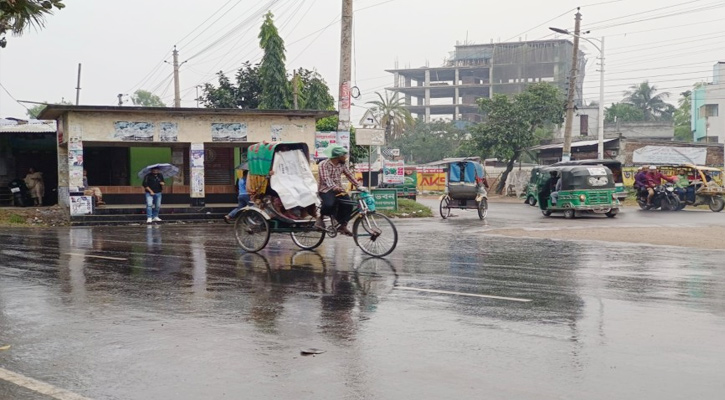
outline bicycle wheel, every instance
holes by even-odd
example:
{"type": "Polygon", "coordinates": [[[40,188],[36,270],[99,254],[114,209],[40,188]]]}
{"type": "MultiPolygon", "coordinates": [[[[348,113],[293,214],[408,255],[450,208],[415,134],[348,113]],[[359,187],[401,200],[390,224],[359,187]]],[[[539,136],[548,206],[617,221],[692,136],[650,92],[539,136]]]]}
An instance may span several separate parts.
{"type": "Polygon", "coordinates": [[[364,252],[369,255],[376,257],[383,257],[389,254],[395,249],[398,239],[398,234],[394,224],[388,217],[380,214],[368,213],[357,218],[353,226],[353,236],[356,244],[364,252]]]}
{"type": "Polygon", "coordinates": [[[312,228],[306,230],[295,232],[291,232],[290,234],[293,241],[297,246],[305,250],[311,250],[316,248],[320,246],[323,242],[325,238],[326,231],[319,230],[312,228]]]}
{"type": "Polygon", "coordinates": [[[451,209],[449,208],[450,200],[448,196],[445,196],[441,201],[439,209],[441,217],[446,220],[450,215],[451,213],[451,209]]]}
{"type": "Polygon", "coordinates": [[[249,252],[256,252],[262,250],[268,243],[270,236],[270,228],[269,223],[265,217],[259,212],[255,210],[244,210],[240,212],[235,223],[235,235],[240,246],[245,250],[249,252]]]}
{"type": "Polygon", "coordinates": [[[487,199],[483,199],[482,198],[478,205],[478,214],[480,219],[483,220],[486,218],[488,211],[488,206],[487,199]]]}

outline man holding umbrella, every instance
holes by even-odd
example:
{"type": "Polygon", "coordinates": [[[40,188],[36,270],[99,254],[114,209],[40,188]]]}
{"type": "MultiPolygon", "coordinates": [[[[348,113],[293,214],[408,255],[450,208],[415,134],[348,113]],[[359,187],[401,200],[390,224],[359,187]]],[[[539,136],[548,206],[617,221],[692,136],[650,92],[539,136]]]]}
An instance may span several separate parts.
{"type": "Polygon", "coordinates": [[[153,167],[148,174],[146,174],[143,180],[143,186],[145,191],[147,223],[160,222],[159,213],[161,205],[162,195],[162,191],[165,184],[163,175],[158,167],[153,167]]]}

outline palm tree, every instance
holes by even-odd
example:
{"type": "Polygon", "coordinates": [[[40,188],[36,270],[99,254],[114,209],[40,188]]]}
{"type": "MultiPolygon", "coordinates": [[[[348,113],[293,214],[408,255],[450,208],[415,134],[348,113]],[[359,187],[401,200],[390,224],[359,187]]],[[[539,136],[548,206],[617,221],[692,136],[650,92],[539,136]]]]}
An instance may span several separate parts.
{"type": "Polygon", "coordinates": [[[38,29],[44,26],[46,16],[52,14],[54,8],[59,10],[65,7],[62,0],[9,0],[5,1],[0,1],[0,47],[5,47],[6,42],[5,35],[8,31],[16,35],[20,35],[31,27],[38,29]]]}
{"type": "Polygon", "coordinates": [[[671,119],[673,106],[665,102],[665,99],[669,97],[670,93],[664,92],[657,94],[658,90],[655,85],[650,85],[647,80],[639,84],[631,86],[629,91],[625,92],[625,102],[630,104],[642,111],[645,121],[664,120],[671,119]]]}
{"type": "Polygon", "coordinates": [[[411,127],[416,123],[409,111],[405,107],[404,101],[394,95],[392,98],[386,90],[385,97],[378,92],[375,93],[380,99],[366,103],[374,106],[372,110],[386,131],[386,137],[391,140],[399,138],[407,128],[411,127]]]}

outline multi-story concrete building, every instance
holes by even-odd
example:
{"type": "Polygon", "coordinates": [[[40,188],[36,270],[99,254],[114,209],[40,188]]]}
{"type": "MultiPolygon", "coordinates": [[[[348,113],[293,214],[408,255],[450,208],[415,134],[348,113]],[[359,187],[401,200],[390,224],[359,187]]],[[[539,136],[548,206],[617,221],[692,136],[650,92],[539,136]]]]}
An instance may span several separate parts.
{"type": "MultiPolygon", "coordinates": [[[[573,44],[567,40],[547,40],[469,45],[457,45],[444,66],[400,69],[395,69],[386,71],[394,74],[394,85],[388,89],[404,97],[406,108],[414,115],[430,121],[432,117],[474,121],[480,120],[479,108],[476,101],[480,98],[489,98],[496,94],[514,94],[522,92],[528,84],[539,82],[550,82],[566,92],[568,88],[568,80],[572,60],[573,44]]],[[[586,59],[580,51],[575,100],[576,105],[581,104],[586,59]]]]}
{"type": "Polygon", "coordinates": [[[699,142],[705,141],[710,142],[725,143],[725,116],[720,116],[719,111],[725,108],[725,62],[718,62],[714,66],[713,82],[702,85],[694,90],[692,96],[691,123],[694,141],[699,142]]]}

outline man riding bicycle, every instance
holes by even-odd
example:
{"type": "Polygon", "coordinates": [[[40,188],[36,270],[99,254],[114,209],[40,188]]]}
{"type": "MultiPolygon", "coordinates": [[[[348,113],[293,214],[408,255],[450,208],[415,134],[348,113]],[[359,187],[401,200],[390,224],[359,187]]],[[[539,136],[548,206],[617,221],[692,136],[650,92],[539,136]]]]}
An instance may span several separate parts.
{"type": "Polygon", "coordinates": [[[351,184],[356,187],[360,186],[354,175],[347,166],[348,150],[341,146],[334,146],[328,150],[330,158],[319,163],[319,195],[322,203],[321,208],[321,214],[317,219],[314,227],[325,230],[324,219],[325,216],[331,216],[335,213],[334,217],[339,224],[338,232],[348,236],[352,236],[352,232],[348,229],[347,225],[353,210],[353,203],[343,187],[341,179],[343,173],[347,177],[351,184]]]}

